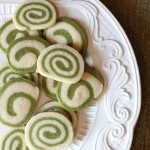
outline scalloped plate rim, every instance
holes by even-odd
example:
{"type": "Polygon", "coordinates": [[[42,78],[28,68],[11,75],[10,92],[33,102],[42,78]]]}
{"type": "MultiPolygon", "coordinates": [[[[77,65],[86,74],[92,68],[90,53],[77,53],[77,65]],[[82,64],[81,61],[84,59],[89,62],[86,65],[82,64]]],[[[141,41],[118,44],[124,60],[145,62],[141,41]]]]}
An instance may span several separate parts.
{"type": "Polygon", "coordinates": [[[137,111],[138,112],[136,116],[132,122],[131,126],[133,126],[129,129],[131,130],[132,127],[132,131],[131,133],[132,137],[130,137],[130,142],[128,144],[129,149],[131,148],[134,136],[134,133],[135,127],[138,121],[140,115],[141,107],[142,100],[141,85],[141,81],[139,69],[136,56],[135,55],[132,45],[125,31],[117,19],[112,13],[101,1],[97,0],[96,0],[107,13],[108,14],[109,14],[114,22],[115,23],[122,34],[128,45],[130,52],[131,55],[134,63],[134,68],[135,66],[137,80],[136,80],[138,84],[138,87],[137,88],[139,92],[138,93],[138,104],[137,102],[138,106],[137,111]]]}

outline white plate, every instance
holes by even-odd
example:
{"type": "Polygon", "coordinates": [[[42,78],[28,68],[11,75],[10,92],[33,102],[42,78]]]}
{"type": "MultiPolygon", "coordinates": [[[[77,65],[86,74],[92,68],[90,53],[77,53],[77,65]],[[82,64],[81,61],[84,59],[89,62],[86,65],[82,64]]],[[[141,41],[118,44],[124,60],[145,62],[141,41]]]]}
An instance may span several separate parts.
{"type": "MultiPolygon", "coordinates": [[[[102,73],[105,82],[105,86],[102,94],[99,100],[92,102],[89,107],[79,113],[79,118],[78,125],[76,129],[76,135],[74,140],[72,144],[64,150],[129,150],[131,146],[133,135],[133,131],[139,115],[141,103],[141,88],[138,69],[136,60],[130,43],[126,35],[123,30],[119,24],[113,16],[102,3],[97,0],[51,0],[57,8],[59,16],[66,16],[74,19],[80,23],[86,31],[89,38],[89,44],[88,53],[92,56],[95,65],[98,70],[102,73]]],[[[17,4],[21,2],[21,0],[0,0],[0,25],[1,25],[10,18],[17,4]]],[[[6,62],[4,55],[0,52],[0,64],[6,62]]],[[[4,132],[2,124],[0,127],[0,133],[4,132]]]]}

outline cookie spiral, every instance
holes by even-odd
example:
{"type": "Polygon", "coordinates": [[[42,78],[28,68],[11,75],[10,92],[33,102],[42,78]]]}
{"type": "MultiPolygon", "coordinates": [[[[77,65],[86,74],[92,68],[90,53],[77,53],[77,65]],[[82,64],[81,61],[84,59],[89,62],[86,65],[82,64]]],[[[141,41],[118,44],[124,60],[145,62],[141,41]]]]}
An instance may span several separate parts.
{"type": "Polygon", "coordinates": [[[51,42],[53,44],[64,44],[69,46],[72,47],[77,50],[83,55],[86,53],[88,44],[87,36],[86,35],[82,28],[76,23],[73,20],[65,18],[59,18],[54,26],[50,28],[45,30],[44,34],[47,40],[51,42]]]}
{"type": "Polygon", "coordinates": [[[56,20],[56,13],[55,9],[51,3],[46,1],[47,0],[28,0],[22,3],[16,8],[13,18],[14,25],[15,25],[17,29],[22,30],[38,30],[45,29],[49,27],[50,27],[55,24],[56,20]]]}
{"type": "Polygon", "coordinates": [[[7,53],[7,57],[9,65],[12,70],[17,73],[22,74],[28,73],[35,72],[37,67],[37,59],[41,52],[50,45],[47,41],[39,37],[23,37],[14,41],[9,47],[7,53]]]}
{"type": "Polygon", "coordinates": [[[27,124],[25,131],[25,140],[28,147],[33,150],[41,149],[48,150],[58,150],[64,147],[69,145],[72,142],[73,138],[74,135],[72,126],[70,122],[66,117],[59,113],[53,112],[44,112],[46,113],[42,113],[38,114],[30,119],[30,120],[27,124]]]}
{"type": "Polygon", "coordinates": [[[75,83],[79,81],[83,74],[84,70],[84,62],[82,57],[77,51],[70,47],[65,45],[59,44],[55,44],[57,45],[53,45],[44,50],[40,55],[37,62],[37,67],[40,74],[44,76],[49,78],[53,78],[55,80],[62,82],[71,83],[75,83]]]}
{"type": "Polygon", "coordinates": [[[19,78],[11,80],[8,82],[1,88],[0,93],[0,121],[4,124],[8,126],[15,127],[20,127],[24,125],[28,121],[32,114],[34,110],[36,101],[38,97],[39,93],[39,90],[35,83],[29,80],[22,78],[19,78]]]}
{"type": "Polygon", "coordinates": [[[74,84],[58,83],[56,95],[59,102],[62,106],[69,110],[76,111],[82,109],[88,105],[93,99],[98,97],[102,91],[103,87],[103,84],[100,79],[96,76],[92,74],[94,73],[85,72],[82,77],[80,81],[74,84]]]}

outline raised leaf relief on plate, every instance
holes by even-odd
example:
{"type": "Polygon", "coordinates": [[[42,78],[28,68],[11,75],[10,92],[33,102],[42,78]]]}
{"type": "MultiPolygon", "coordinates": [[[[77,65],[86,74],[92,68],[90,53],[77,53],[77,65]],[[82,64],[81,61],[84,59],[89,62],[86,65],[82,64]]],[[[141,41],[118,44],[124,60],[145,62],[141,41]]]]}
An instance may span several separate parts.
{"type": "MultiPolygon", "coordinates": [[[[137,99],[138,91],[137,86],[139,86],[139,82],[135,59],[131,52],[132,50],[130,44],[122,31],[122,30],[118,24],[104,6],[97,0],[49,0],[53,3],[55,3],[58,10],[62,11],[68,8],[68,16],[78,21],[83,21],[82,25],[85,29],[88,35],[89,39],[89,48],[88,50],[92,57],[97,69],[102,71],[103,76],[105,75],[104,79],[105,81],[105,86],[102,97],[95,101],[87,108],[83,112],[79,112],[79,120],[75,136],[76,137],[74,141],[66,150],[85,150],[84,146],[88,144],[91,150],[128,150],[131,145],[133,127],[137,119],[139,111],[138,98],[137,99]],[[97,118],[99,114],[104,107],[103,118],[97,118]],[[101,124],[100,128],[96,129],[94,128],[97,124],[101,124]],[[89,137],[93,134],[93,141],[89,141],[89,137]],[[91,54],[97,51],[97,54],[91,54]],[[100,122],[96,121],[100,119],[100,122]],[[98,60],[97,62],[95,58],[98,60]],[[133,104],[133,108],[131,104],[133,104]],[[131,137],[130,139],[127,137],[131,137]]],[[[10,3],[4,1],[4,3],[0,2],[0,25],[10,19],[15,8],[20,1],[15,0],[14,4],[12,0],[10,3]]],[[[0,132],[3,130],[0,126],[0,132]]]]}

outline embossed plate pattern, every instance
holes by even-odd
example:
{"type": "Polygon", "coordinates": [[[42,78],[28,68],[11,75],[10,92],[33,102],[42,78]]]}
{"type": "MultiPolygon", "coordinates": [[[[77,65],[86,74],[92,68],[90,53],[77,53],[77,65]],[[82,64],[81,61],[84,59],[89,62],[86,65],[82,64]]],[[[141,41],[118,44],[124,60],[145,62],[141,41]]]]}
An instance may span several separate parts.
{"type": "MultiPolygon", "coordinates": [[[[87,33],[89,39],[89,43],[88,52],[92,57],[96,68],[101,72],[104,78],[105,84],[103,92],[100,98],[92,102],[89,107],[82,111],[78,112],[78,124],[75,130],[76,131],[74,142],[68,147],[64,149],[67,150],[129,150],[131,146],[133,135],[133,130],[139,115],[141,103],[141,88],[138,68],[137,65],[133,50],[128,39],[123,30],[119,24],[113,16],[102,3],[97,0],[50,0],[56,7],[58,11],[58,16],[66,16],[71,18],[75,20],[81,24],[87,33]]],[[[11,18],[15,8],[22,0],[0,0],[0,26],[5,22],[11,18]]],[[[0,65],[6,62],[5,56],[0,52],[0,65]]],[[[45,100],[38,104],[40,105],[49,99],[41,94],[40,99],[45,100]]],[[[4,133],[7,128],[0,124],[0,133],[4,133]]]]}

